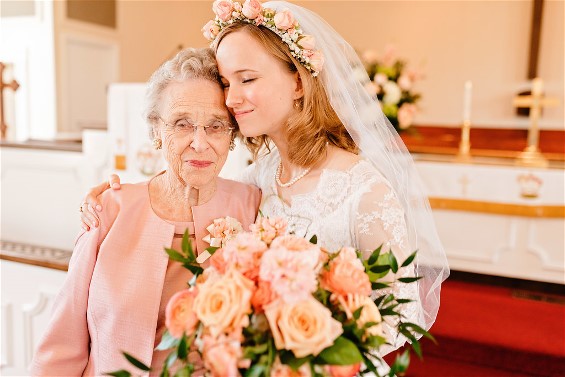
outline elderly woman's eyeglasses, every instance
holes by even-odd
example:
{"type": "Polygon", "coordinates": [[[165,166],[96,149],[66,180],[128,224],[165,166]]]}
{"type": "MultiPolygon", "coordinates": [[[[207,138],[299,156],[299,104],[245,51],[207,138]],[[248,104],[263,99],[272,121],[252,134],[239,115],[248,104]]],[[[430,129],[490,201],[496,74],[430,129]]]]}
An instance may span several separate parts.
{"type": "Polygon", "coordinates": [[[205,125],[200,125],[196,124],[189,119],[180,119],[173,123],[173,124],[165,122],[161,117],[160,119],[170,132],[193,136],[197,133],[198,126],[204,129],[206,135],[211,138],[222,138],[226,135],[231,134],[235,128],[232,124],[224,120],[216,119],[211,120],[205,125]]]}

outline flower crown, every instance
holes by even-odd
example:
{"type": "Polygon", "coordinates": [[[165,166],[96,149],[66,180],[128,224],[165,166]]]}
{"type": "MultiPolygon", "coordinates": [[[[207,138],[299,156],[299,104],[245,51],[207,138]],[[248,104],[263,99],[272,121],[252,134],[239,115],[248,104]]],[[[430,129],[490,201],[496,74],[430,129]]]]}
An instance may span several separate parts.
{"type": "Polygon", "coordinates": [[[221,30],[235,22],[244,22],[258,26],[263,26],[274,32],[288,45],[291,53],[303,66],[309,70],[314,77],[318,75],[322,68],[324,63],[324,58],[321,51],[315,49],[315,40],[313,36],[304,34],[293,14],[287,9],[280,11],[276,11],[269,8],[263,8],[262,4],[257,0],[246,0],[243,4],[229,0],[216,0],[213,4],[212,8],[216,16],[214,20],[210,20],[202,29],[203,34],[208,40],[213,42],[221,30]]]}

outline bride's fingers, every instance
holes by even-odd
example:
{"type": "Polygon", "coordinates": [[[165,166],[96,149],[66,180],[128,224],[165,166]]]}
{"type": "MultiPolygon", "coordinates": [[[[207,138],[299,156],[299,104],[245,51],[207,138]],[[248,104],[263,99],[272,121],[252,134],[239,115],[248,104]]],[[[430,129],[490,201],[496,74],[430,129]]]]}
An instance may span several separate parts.
{"type": "Polygon", "coordinates": [[[121,186],[121,184],[119,176],[115,174],[112,174],[109,179],[108,184],[109,182],[109,187],[113,188],[111,189],[119,190],[121,186]]]}

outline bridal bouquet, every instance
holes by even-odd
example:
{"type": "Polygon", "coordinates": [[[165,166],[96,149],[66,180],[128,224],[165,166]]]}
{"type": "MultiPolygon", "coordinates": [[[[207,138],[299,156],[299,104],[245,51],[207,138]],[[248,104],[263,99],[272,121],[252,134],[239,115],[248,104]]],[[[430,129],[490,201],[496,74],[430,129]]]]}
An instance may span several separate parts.
{"type": "Polygon", "coordinates": [[[413,92],[413,84],[420,79],[420,75],[414,70],[408,69],[405,61],[396,57],[396,53],[393,47],[388,46],[382,56],[378,56],[374,51],[366,51],[362,56],[367,73],[372,81],[367,85],[367,89],[372,95],[376,95],[382,106],[383,112],[397,131],[408,129],[412,125],[413,119],[417,111],[416,103],[420,100],[420,94],[413,92]]]}
{"type": "MultiPolygon", "coordinates": [[[[416,352],[420,353],[416,334],[430,335],[416,324],[404,322],[398,309],[410,300],[398,298],[389,293],[371,296],[390,285],[381,279],[390,272],[395,273],[413,263],[415,253],[399,265],[394,255],[379,248],[364,260],[356,250],[347,246],[331,253],[316,245],[315,236],[310,240],[286,234],[286,222],[281,219],[260,218],[249,232],[243,232],[239,223],[233,218],[216,219],[207,229],[210,233],[209,264],[205,269],[199,264],[185,233],[181,252],[167,249],[170,258],[179,262],[195,274],[187,289],[175,294],[166,307],[166,333],[157,349],[172,349],[160,376],[189,376],[193,374],[223,377],[234,376],[350,376],[372,372],[378,376],[377,367],[383,361],[378,355],[379,349],[387,343],[383,327],[383,316],[396,317],[397,331],[408,338],[416,352]]],[[[391,367],[390,376],[406,371],[409,359],[407,350],[391,367]]],[[[146,372],[150,368],[126,353],[129,361],[146,372]]],[[[397,279],[399,284],[408,284],[418,280],[415,276],[397,279]]],[[[130,376],[129,372],[119,371],[112,375],[130,376]]]]}

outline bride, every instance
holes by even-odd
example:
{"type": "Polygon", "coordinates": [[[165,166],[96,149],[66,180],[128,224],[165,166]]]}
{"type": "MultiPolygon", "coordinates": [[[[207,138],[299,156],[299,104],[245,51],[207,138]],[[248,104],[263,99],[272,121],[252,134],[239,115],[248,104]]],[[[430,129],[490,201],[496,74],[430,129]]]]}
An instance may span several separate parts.
{"type": "MultiPolygon", "coordinates": [[[[411,158],[400,138],[380,109],[378,101],[364,90],[364,84],[369,80],[355,51],[333,28],[313,12],[291,3],[276,1],[261,4],[254,0],[248,0],[242,5],[231,0],[216,0],[212,6],[217,18],[204,27],[203,32],[212,42],[224,88],[226,105],[237,121],[245,142],[255,157],[255,162],[242,173],[241,180],[258,186],[262,191],[261,211],[265,217],[282,216],[288,220],[290,231],[300,236],[317,235],[319,245],[331,250],[338,250],[341,246],[350,245],[366,253],[385,243],[401,261],[418,249],[415,271],[403,272],[424,277],[415,284],[393,284],[390,289],[399,297],[415,299],[401,311],[404,317],[429,329],[435,320],[439,305],[441,283],[449,274],[445,253],[438,238],[428,202],[411,158]],[[264,15],[271,17],[274,22],[266,23],[264,15]]],[[[83,227],[97,226],[95,211],[102,210],[97,196],[110,186],[105,183],[92,189],[82,206],[83,227]]],[[[388,351],[401,346],[407,340],[393,332],[390,325],[388,339],[392,346],[388,351]]],[[[118,177],[112,176],[112,186],[119,186],[118,177]]]]}

